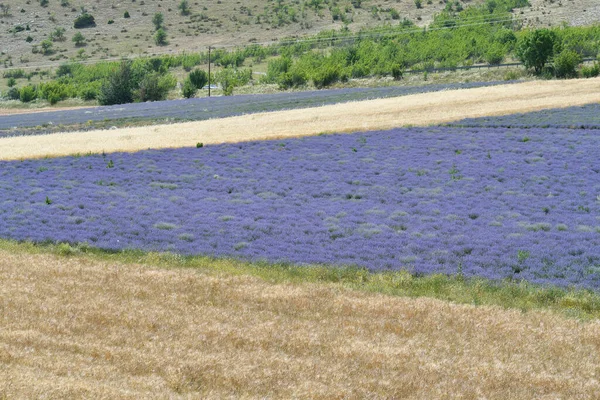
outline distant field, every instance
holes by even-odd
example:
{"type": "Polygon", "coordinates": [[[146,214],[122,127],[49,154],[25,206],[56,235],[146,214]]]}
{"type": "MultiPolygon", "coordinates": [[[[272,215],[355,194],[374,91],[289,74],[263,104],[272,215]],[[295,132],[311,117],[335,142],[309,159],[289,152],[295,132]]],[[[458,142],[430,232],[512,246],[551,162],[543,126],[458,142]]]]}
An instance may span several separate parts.
{"type": "Polygon", "coordinates": [[[324,132],[350,132],[386,129],[407,125],[426,125],[452,122],[464,119],[582,105],[600,102],[600,79],[540,81],[491,87],[429,93],[296,110],[265,113],[203,121],[145,127],[95,131],[80,133],[59,133],[50,135],[6,138],[0,138],[0,158],[4,160],[64,155],[122,151],[134,151],[152,148],[173,148],[194,146],[199,142],[210,144],[314,135],[324,132]]]}
{"type": "Polygon", "coordinates": [[[6,398],[114,398],[125,399],[195,397],[210,398],[366,398],[471,399],[594,398],[600,390],[598,379],[600,343],[600,323],[565,319],[549,312],[508,310],[497,307],[462,305],[425,298],[411,299],[348,290],[337,284],[291,283],[271,283],[256,277],[216,271],[227,263],[209,264],[198,270],[157,268],[160,258],[140,264],[85,257],[65,257],[2,247],[0,255],[0,303],[0,396],[6,398]]]}

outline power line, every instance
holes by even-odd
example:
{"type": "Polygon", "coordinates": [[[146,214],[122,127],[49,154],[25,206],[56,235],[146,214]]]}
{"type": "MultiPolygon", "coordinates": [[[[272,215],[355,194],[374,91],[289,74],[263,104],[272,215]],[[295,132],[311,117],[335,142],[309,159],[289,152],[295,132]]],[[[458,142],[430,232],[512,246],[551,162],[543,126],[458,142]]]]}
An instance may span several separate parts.
{"type": "MultiPolygon", "coordinates": [[[[365,32],[359,32],[352,35],[329,36],[308,38],[292,40],[284,40],[276,42],[260,42],[242,46],[245,48],[256,46],[283,46],[306,43],[318,43],[362,39],[392,37],[417,33],[457,29],[458,28],[497,24],[507,22],[516,22],[524,20],[524,18],[515,16],[493,19],[489,19],[485,16],[479,17],[465,18],[466,23],[449,26],[413,28],[400,30],[390,29],[386,31],[381,30],[365,32]]],[[[154,53],[151,55],[125,56],[82,60],[76,62],[80,64],[87,65],[102,62],[119,61],[125,59],[132,59],[157,56],[172,55],[170,51],[154,53]]],[[[5,68],[5,71],[20,69],[29,70],[29,69],[52,68],[61,64],[59,63],[5,68]]],[[[239,45],[208,45],[206,49],[210,48],[215,49],[239,48],[239,45]]],[[[177,55],[186,54],[184,52],[177,55]]]]}

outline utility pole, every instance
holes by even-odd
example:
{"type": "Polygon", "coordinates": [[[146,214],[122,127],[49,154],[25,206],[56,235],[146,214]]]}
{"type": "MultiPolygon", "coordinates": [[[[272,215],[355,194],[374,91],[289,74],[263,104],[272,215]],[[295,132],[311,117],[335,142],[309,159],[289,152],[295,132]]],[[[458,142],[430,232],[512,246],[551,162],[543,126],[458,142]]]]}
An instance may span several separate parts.
{"type": "Polygon", "coordinates": [[[208,49],[208,97],[212,96],[211,95],[211,46],[209,46],[208,49]]]}

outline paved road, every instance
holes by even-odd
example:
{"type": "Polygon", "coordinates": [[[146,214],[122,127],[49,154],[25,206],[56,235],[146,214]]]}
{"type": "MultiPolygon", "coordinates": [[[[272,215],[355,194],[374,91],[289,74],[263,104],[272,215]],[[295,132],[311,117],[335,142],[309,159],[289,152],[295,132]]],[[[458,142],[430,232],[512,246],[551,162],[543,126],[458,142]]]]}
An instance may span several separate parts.
{"type": "Polygon", "coordinates": [[[354,88],[258,95],[241,95],[225,97],[200,98],[118,105],[59,111],[9,115],[0,117],[0,134],[18,135],[18,128],[42,126],[49,123],[67,125],[83,124],[89,121],[104,121],[130,119],[153,119],[204,120],[259,112],[312,107],[323,105],[376,98],[394,97],[419,93],[505,84],[510,82],[485,82],[475,83],[436,84],[425,86],[400,86],[373,88],[354,88]],[[17,132],[8,131],[17,128],[17,132]]]}

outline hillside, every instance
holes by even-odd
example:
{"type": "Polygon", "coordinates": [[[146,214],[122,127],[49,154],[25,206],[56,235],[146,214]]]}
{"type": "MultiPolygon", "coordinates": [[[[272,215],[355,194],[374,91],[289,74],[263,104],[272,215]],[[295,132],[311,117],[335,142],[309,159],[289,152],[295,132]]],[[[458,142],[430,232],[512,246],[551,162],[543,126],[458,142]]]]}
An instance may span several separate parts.
{"type": "MultiPolygon", "coordinates": [[[[423,0],[419,9],[414,0],[341,0],[337,1],[315,0],[300,2],[296,0],[265,1],[253,0],[245,2],[226,0],[204,2],[188,1],[186,13],[181,10],[181,0],[134,0],[130,2],[101,0],[84,6],[69,0],[32,0],[22,1],[6,0],[0,12],[0,40],[2,44],[0,60],[7,67],[19,67],[53,65],[70,58],[98,60],[133,55],[175,53],[204,50],[208,46],[241,46],[253,43],[267,43],[287,37],[302,37],[328,29],[339,29],[345,25],[354,32],[365,27],[374,27],[386,24],[395,25],[406,19],[420,26],[428,24],[434,16],[446,7],[446,1],[423,0]],[[152,20],[155,13],[162,13],[164,19],[163,26],[167,34],[167,43],[161,46],[156,44],[153,37],[155,30],[152,20]],[[84,11],[94,17],[96,26],[80,29],[73,28],[74,19],[84,11]],[[78,46],[71,40],[78,31],[84,37],[78,46]],[[51,41],[51,48],[44,52],[42,42],[51,41]],[[129,18],[123,17],[127,11],[129,18]]],[[[515,10],[516,16],[523,19],[525,25],[576,24],[589,24],[599,20],[600,8],[593,0],[569,0],[568,4],[545,0],[530,0],[531,7],[515,10]]],[[[460,4],[464,7],[483,3],[484,0],[471,0],[460,4]]]]}

